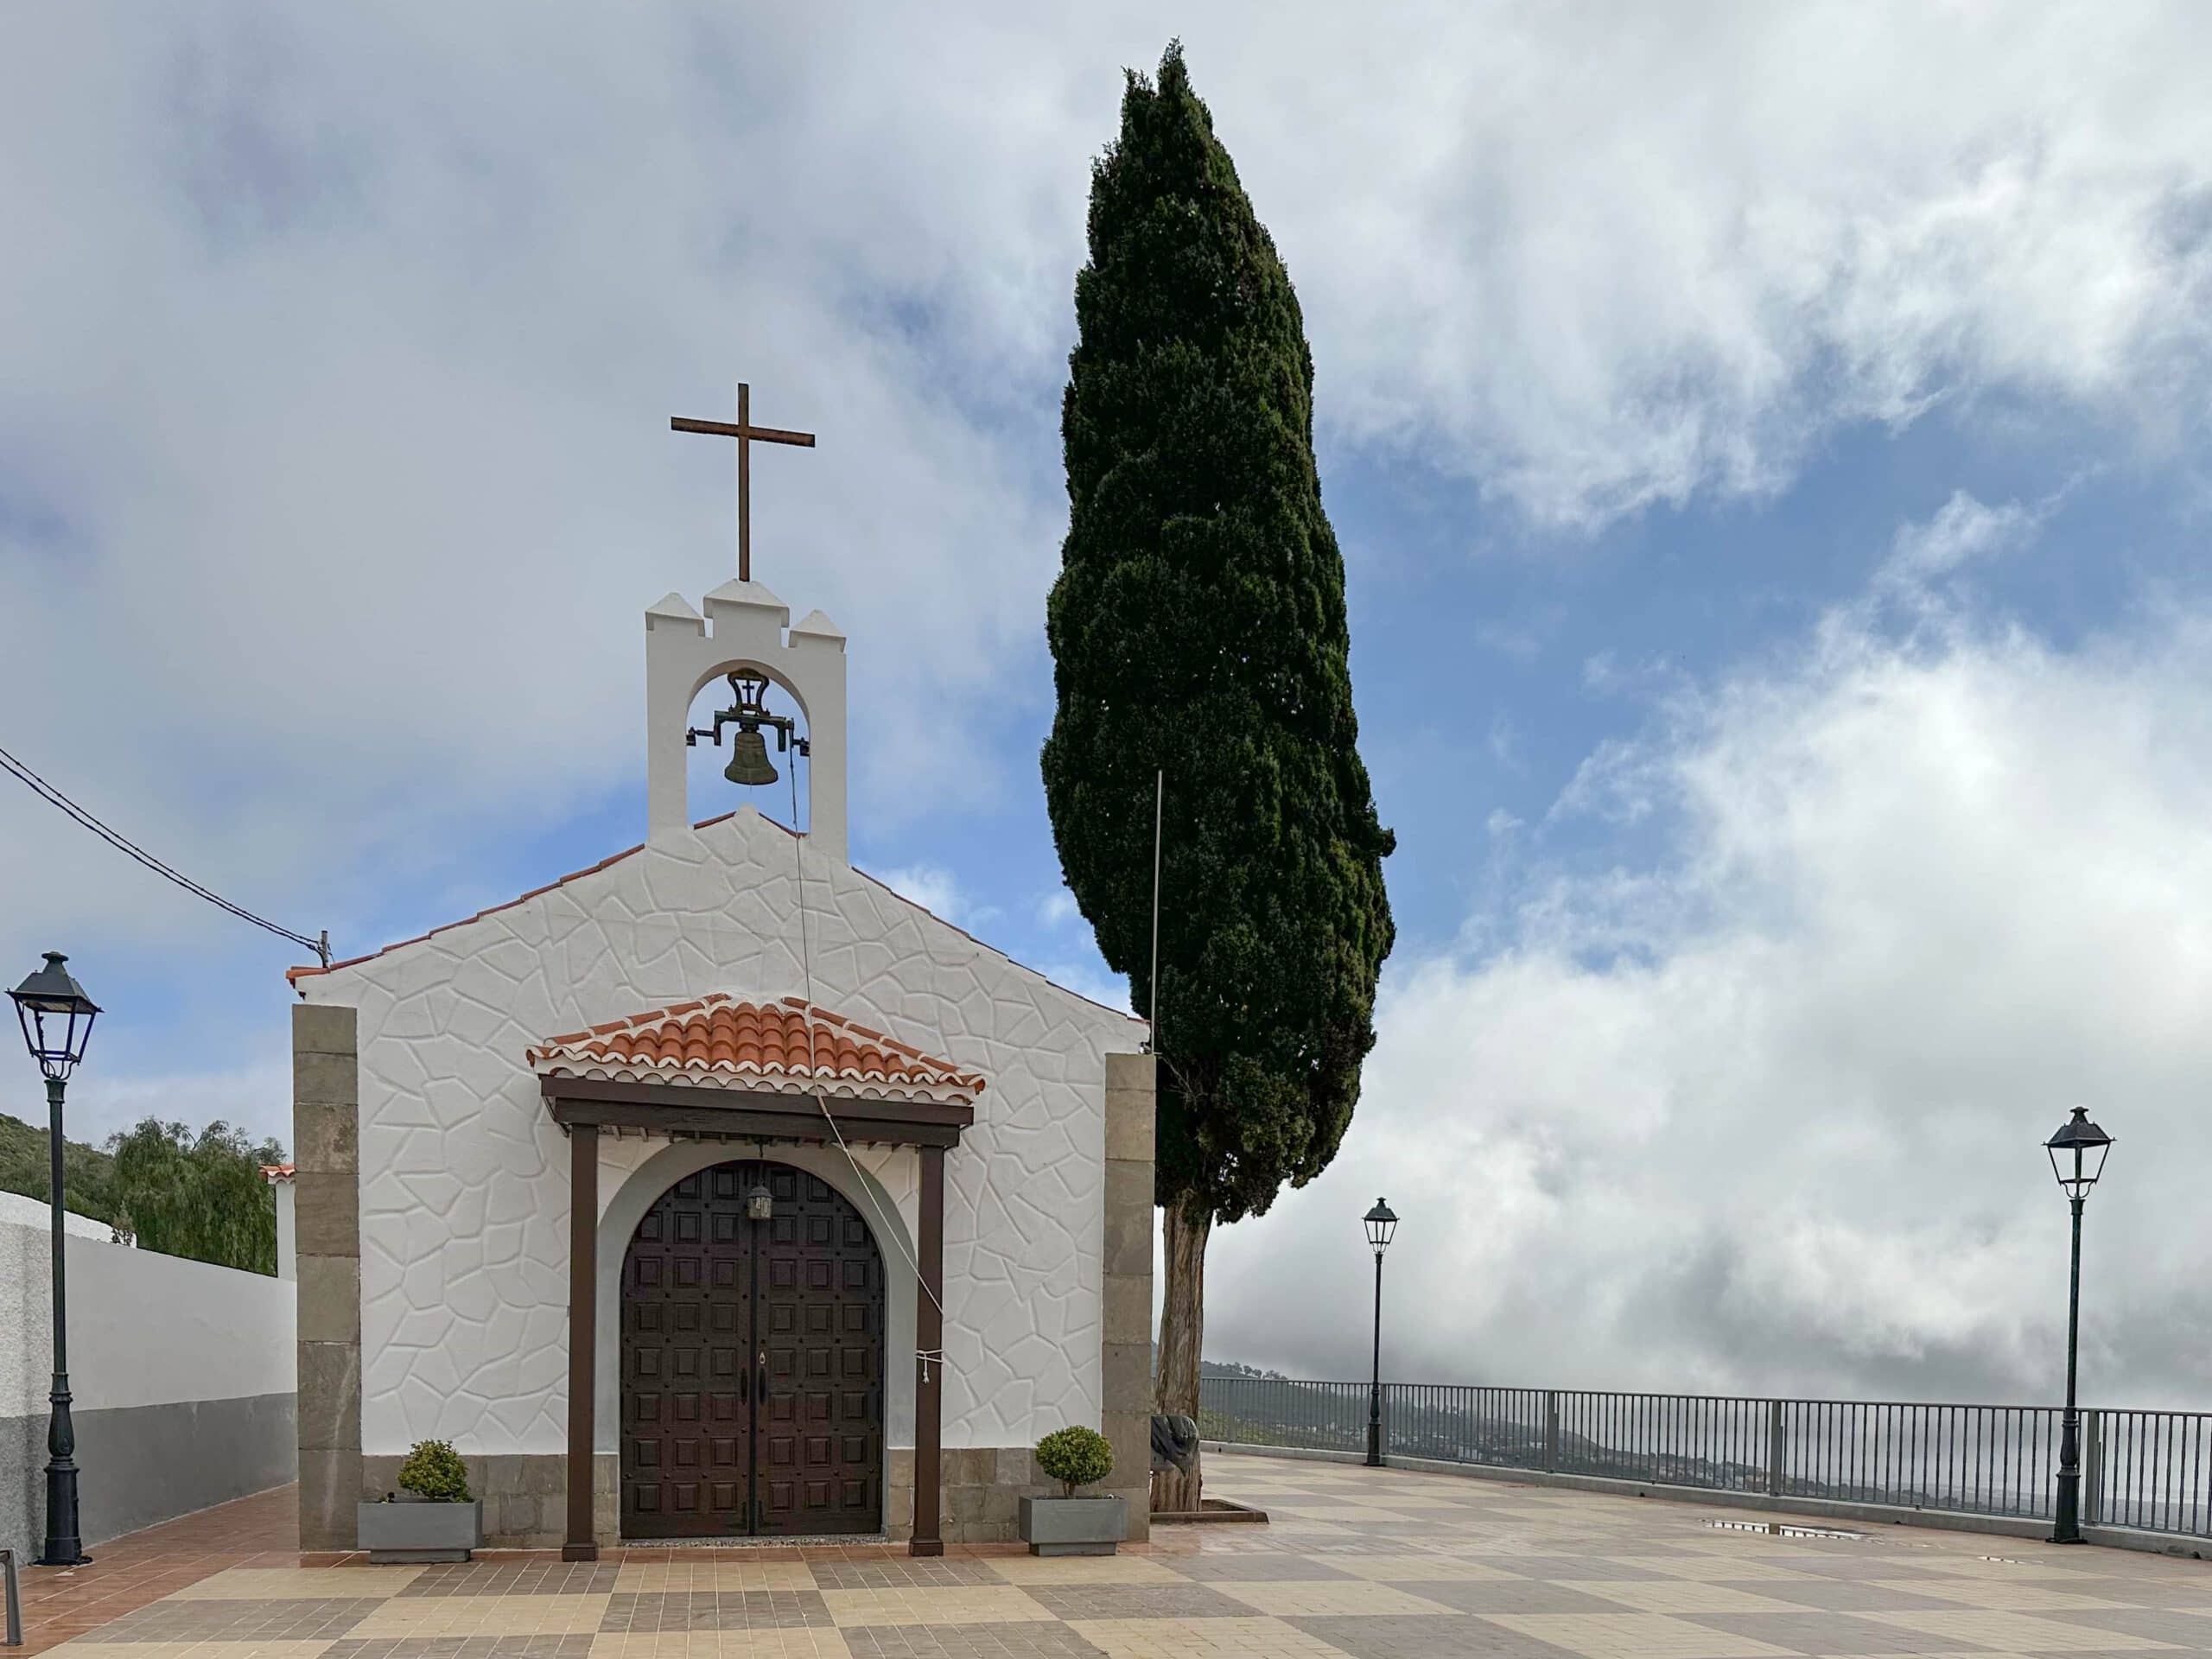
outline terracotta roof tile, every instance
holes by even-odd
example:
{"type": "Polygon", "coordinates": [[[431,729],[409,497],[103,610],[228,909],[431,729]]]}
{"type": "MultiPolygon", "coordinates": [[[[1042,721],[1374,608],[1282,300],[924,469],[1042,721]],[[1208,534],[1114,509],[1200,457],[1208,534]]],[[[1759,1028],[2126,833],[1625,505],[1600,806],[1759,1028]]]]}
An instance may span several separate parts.
{"type": "Polygon", "coordinates": [[[527,1051],[526,1061],[538,1071],[665,1077],[677,1072],[710,1073],[700,1082],[899,1096],[920,1095],[967,1103],[986,1086],[984,1078],[795,997],[767,1004],[742,1001],[718,994],[547,1039],[527,1051]]]}

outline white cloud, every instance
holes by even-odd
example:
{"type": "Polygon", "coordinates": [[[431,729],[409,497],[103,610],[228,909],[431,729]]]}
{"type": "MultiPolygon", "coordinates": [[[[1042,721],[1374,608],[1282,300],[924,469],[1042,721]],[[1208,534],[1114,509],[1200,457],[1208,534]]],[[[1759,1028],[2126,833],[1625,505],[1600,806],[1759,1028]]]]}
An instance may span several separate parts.
{"type": "Polygon", "coordinates": [[[2113,1403],[2196,1403],[2212,1392],[2202,1265],[2212,1236],[2200,1188],[2212,1157],[2212,609],[2193,605],[2064,655],[2023,631],[1948,616],[1899,641],[1852,609],[1830,618],[1808,652],[1744,672],[1669,706],[1654,733],[1605,761],[1672,830],[1671,852],[1646,868],[1532,868],[1510,914],[1485,919],[1508,943],[1485,957],[1407,961],[1392,977],[1357,1122],[1336,1168],[1263,1220],[1217,1235],[1209,1349],[1216,1357],[1341,1371],[1358,1344],[1280,1310],[1362,1293],[1357,1215],[1378,1190],[1406,1217],[1392,1255],[1392,1370],[1424,1379],[2049,1401],[2063,1357],[2067,1217],[2038,1144],[2080,1101],[2120,1139],[2088,1217],[2085,1387],[2113,1403]]]}
{"type": "Polygon", "coordinates": [[[1064,887],[1040,897],[1034,906],[1035,918],[1039,925],[1050,929],[1063,927],[1080,918],[1080,910],[1073,893],[1064,887]]]}
{"type": "MultiPolygon", "coordinates": [[[[14,232],[0,302],[24,326],[0,339],[0,647],[20,683],[54,693],[22,751],[213,885],[344,938],[383,928],[391,864],[420,872],[475,836],[571,812],[636,779],[636,617],[664,589],[710,586],[729,563],[728,454],[663,429],[670,411],[715,412],[741,372],[761,417],[820,430],[817,451],[762,454],[756,512],[762,575],[851,632],[861,814],[881,823],[934,804],[908,786],[917,772],[962,776],[966,803],[1017,785],[993,722],[1043,696],[1039,621],[1062,514],[1053,435],[1090,160],[1112,133],[1120,64],[1148,65],[1176,29],[1306,302],[1326,429],[1469,474],[1541,521],[1589,524],[1649,502],[1775,489],[1837,424],[2013,394],[2178,442],[2203,415],[2212,113],[2189,77],[2139,71],[2202,55],[2212,21],[2191,6],[2046,7],[2029,23],[1973,8],[1810,6],[1710,13],[1485,8],[1285,18],[1277,10],[869,15],[501,7],[283,11],[242,3],[146,15],[89,4],[41,10],[0,66],[0,213],[14,232]]],[[[176,907],[21,801],[4,826],[56,879],[10,897],[4,946],[93,915],[134,938],[184,936],[176,907]]]]}
{"type": "Polygon", "coordinates": [[[1960,489],[1928,521],[1901,525],[1883,573],[1891,582],[1900,584],[1921,583],[1956,571],[1971,563],[2015,549],[2034,536],[2054,504],[2031,508],[2014,500],[1990,506],[1960,489]]]}
{"type": "Polygon", "coordinates": [[[946,921],[959,924],[969,912],[969,906],[952,872],[934,865],[914,865],[870,873],[887,887],[946,921]]]}

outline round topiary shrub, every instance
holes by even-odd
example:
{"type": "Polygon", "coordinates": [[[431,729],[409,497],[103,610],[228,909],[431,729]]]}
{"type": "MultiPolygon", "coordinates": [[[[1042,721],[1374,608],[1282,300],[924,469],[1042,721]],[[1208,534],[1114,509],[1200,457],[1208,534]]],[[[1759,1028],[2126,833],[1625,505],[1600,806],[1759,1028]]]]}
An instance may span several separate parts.
{"type": "Polygon", "coordinates": [[[400,1488],[429,1501],[461,1503],[470,1501],[466,1464],[449,1441],[427,1440],[414,1445],[397,1473],[397,1483],[400,1488]]]}
{"type": "Polygon", "coordinates": [[[1077,1487],[1103,1480],[1113,1470],[1114,1459],[1109,1442],[1100,1433],[1083,1426],[1071,1426],[1046,1435],[1034,1447],[1038,1464],[1046,1478],[1061,1482],[1065,1496],[1072,1497],[1077,1487]]]}

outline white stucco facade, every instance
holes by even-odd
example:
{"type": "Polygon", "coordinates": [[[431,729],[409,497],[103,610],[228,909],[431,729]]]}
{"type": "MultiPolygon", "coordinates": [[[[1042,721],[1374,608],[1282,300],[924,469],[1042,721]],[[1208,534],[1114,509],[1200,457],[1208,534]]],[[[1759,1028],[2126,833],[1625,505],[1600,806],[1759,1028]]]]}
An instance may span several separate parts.
{"type": "MultiPolygon", "coordinates": [[[[948,1447],[1026,1446],[1052,1427],[1099,1420],[1105,1055],[1141,1051],[1142,1025],[1050,983],[748,808],[700,828],[656,832],[650,844],[505,907],[298,982],[306,1000],[358,1009],[361,1451],[377,1456],[435,1436],[475,1454],[561,1452],[567,1426],[568,1146],[545,1110],[524,1052],[544,1039],[719,991],[751,1001],[801,996],[987,1078],[972,1127],[946,1160],[944,1440],[948,1447]]],[[[854,1148],[866,1179],[855,1178],[833,1146],[815,1159],[771,1147],[766,1155],[822,1167],[876,1228],[893,1293],[888,1310],[889,1442],[912,1444],[912,1339],[917,1156],[911,1149],[854,1148]]],[[[601,1150],[601,1211],[611,1223],[634,1214],[672,1179],[667,1141],[607,1139],[601,1150]]],[[[615,1449],[612,1343],[601,1341],[598,1440],[615,1449]]],[[[683,1148],[694,1163],[755,1155],[745,1145],[683,1148]]],[[[613,1281],[602,1271],[601,1308],[614,1306],[613,1281]]]]}

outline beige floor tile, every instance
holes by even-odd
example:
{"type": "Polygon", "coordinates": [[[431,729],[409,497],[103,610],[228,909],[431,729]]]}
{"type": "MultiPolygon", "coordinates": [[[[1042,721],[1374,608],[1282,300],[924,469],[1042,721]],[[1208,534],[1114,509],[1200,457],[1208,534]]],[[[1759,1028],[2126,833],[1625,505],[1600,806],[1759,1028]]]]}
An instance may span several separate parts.
{"type": "Polygon", "coordinates": [[[904,1586],[880,1589],[826,1591],[821,1593],[833,1619],[839,1627],[866,1625],[989,1624],[1046,1620],[1052,1617],[1039,1604],[1010,1584],[1002,1586],[904,1586]]]}
{"type": "Polygon", "coordinates": [[[130,1643],[100,1642],[96,1632],[51,1648],[49,1652],[67,1654],[70,1659],[316,1659],[329,1645],[328,1640],[220,1640],[130,1643]]]}
{"type": "Polygon", "coordinates": [[[1569,1580],[1563,1586],[1639,1611],[1669,1614],[1700,1614],[1726,1612],[1803,1612],[1803,1605],[1718,1584],[1699,1580],[1569,1580]]]}
{"type": "Polygon", "coordinates": [[[1609,1560],[1632,1568],[1662,1573],[1674,1579],[1734,1583],[1742,1582],[1800,1581],[1817,1576],[1754,1559],[1693,1556],[1656,1556],[1619,1554],[1592,1554],[1592,1578],[1603,1577],[1602,1568],[1609,1560]]]}
{"type": "Polygon", "coordinates": [[[374,1611],[347,1633],[347,1639],[597,1634],[610,1599],[607,1594],[562,1595],[516,1594],[394,1598],[374,1611]]]}
{"type": "Polygon", "coordinates": [[[1180,1574],[1155,1560],[1118,1554],[1112,1556],[1037,1557],[1028,1555],[988,1557],[983,1563],[1001,1578],[1014,1585],[1130,1585],[1179,1584],[1188,1581],[1180,1574]]]}
{"type": "Polygon", "coordinates": [[[1856,1617],[1933,1636],[1995,1649],[2033,1653],[2101,1652],[2126,1649],[2174,1650],[2175,1645],[2108,1630],[2024,1614],[1976,1609],[1955,1611],[1870,1611],[1856,1617]]]}
{"type": "Polygon", "coordinates": [[[616,1593],[671,1593],[756,1590],[806,1590],[817,1587],[811,1570],[804,1561],[757,1561],[623,1565],[614,1584],[616,1593]]]}
{"type": "Polygon", "coordinates": [[[1336,1554],[1317,1557],[1336,1570],[1376,1582],[1433,1583],[1489,1581],[1516,1579],[1518,1575],[1485,1564],[1445,1554],[1410,1554],[1363,1555],[1336,1554]]]}
{"type": "Polygon", "coordinates": [[[1383,1584],[1351,1580],[1302,1581],[1259,1581],[1211,1580],[1207,1587],[1263,1612],[1282,1617],[1380,1616],[1453,1616],[1456,1610],[1383,1584]]]}
{"type": "Polygon", "coordinates": [[[289,1600],[315,1599],[348,1599],[395,1595],[424,1571],[420,1565],[321,1568],[231,1568],[174,1592],[167,1600],[245,1599],[289,1600]]]}
{"type": "Polygon", "coordinates": [[[1577,1614],[1485,1614],[1483,1618],[1591,1659],[1760,1659],[1792,1651],[1656,1613],[1625,1613],[1618,1615],[1577,1614]]]}
{"type": "Polygon", "coordinates": [[[603,1634],[594,1640],[590,1659],[851,1659],[850,1649],[841,1632],[826,1625],[742,1630],[669,1632],[655,1634],[603,1634]]]}
{"type": "Polygon", "coordinates": [[[1344,1650],[1274,1618],[1069,1621],[1070,1629],[1114,1659],[1344,1659],[1344,1650]]]}
{"type": "Polygon", "coordinates": [[[1960,1604],[1964,1606],[2004,1611],[2025,1612],[2076,1610],[2106,1610],[2136,1605],[2025,1583],[1980,1580],[1915,1579],[1878,1581],[1898,1591],[1960,1604]]]}

